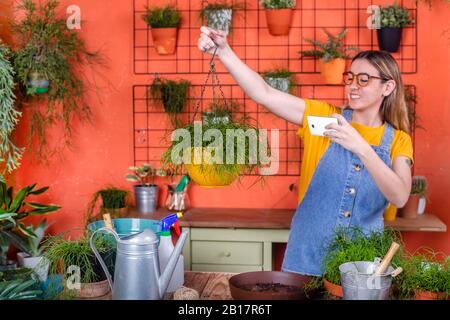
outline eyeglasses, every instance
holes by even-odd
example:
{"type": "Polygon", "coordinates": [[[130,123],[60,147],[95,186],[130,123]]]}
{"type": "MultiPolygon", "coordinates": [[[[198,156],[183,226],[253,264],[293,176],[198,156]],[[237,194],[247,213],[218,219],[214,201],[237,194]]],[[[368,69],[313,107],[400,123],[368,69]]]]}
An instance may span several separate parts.
{"type": "Polygon", "coordinates": [[[344,79],[344,83],[347,85],[351,85],[356,77],[357,81],[357,84],[362,87],[366,86],[370,83],[371,79],[379,79],[385,81],[387,81],[391,79],[374,76],[372,76],[366,73],[363,73],[355,74],[351,72],[345,72],[343,73],[344,79]]]}

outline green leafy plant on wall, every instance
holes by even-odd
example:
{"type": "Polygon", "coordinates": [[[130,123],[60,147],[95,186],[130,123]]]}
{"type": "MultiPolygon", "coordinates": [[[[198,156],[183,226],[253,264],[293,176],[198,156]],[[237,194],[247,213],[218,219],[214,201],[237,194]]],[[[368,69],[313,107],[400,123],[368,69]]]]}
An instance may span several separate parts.
{"type": "Polygon", "coordinates": [[[2,44],[0,39],[0,160],[1,166],[0,177],[0,181],[4,181],[4,175],[7,173],[12,173],[20,164],[20,160],[24,149],[16,146],[11,140],[11,136],[22,113],[14,108],[15,96],[13,91],[15,86],[14,79],[14,71],[9,59],[10,59],[10,51],[6,46],[2,44]]]}
{"type": "Polygon", "coordinates": [[[400,6],[396,2],[392,5],[380,8],[380,20],[382,28],[402,28],[414,22],[414,20],[411,20],[409,12],[407,9],[400,6]]]}
{"type": "Polygon", "coordinates": [[[266,9],[279,9],[290,8],[294,8],[296,4],[296,1],[294,0],[262,0],[261,3],[262,6],[266,9]]]}
{"type": "Polygon", "coordinates": [[[73,125],[75,118],[82,122],[91,120],[91,110],[85,99],[86,88],[80,75],[80,68],[84,66],[93,66],[100,61],[98,55],[87,50],[85,44],[76,31],[67,28],[65,19],[58,17],[56,13],[59,4],[59,0],[52,0],[40,1],[38,6],[31,0],[22,0],[17,8],[24,13],[24,18],[13,25],[13,32],[16,38],[17,46],[13,61],[22,95],[22,107],[30,109],[30,123],[29,142],[30,150],[36,152],[39,160],[45,161],[53,155],[60,154],[63,148],[70,145],[74,129],[73,125]],[[52,147],[47,136],[48,128],[59,126],[64,131],[62,142],[52,137],[52,147]],[[38,78],[49,84],[48,93],[43,94],[30,83],[38,78]]]}
{"type": "Polygon", "coordinates": [[[147,8],[147,13],[143,17],[144,21],[152,28],[169,28],[178,27],[180,23],[181,19],[180,13],[177,9],[169,5],[165,7],[161,7],[147,8]]]}

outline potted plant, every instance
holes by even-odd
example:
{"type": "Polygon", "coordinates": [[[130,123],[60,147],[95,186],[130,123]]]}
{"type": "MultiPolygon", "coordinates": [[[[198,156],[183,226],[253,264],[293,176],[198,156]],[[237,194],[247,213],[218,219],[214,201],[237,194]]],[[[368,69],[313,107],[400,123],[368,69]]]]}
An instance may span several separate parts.
{"type": "MultiPolygon", "coordinates": [[[[106,276],[99,262],[96,258],[90,246],[88,234],[84,234],[77,240],[64,239],[61,234],[49,240],[45,256],[50,264],[50,274],[61,274],[64,287],[64,291],[60,294],[64,297],[91,298],[105,296],[110,290],[106,276]],[[71,277],[74,273],[78,276],[71,277]],[[77,285],[76,280],[80,281],[77,285]]],[[[97,249],[102,256],[109,270],[111,270],[115,261],[115,247],[107,237],[98,237],[94,240],[97,249]]]]}
{"type": "Polygon", "coordinates": [[[414,176],[412,179],[412,186],[411,190],[410,195],[407,202],[404,207],[400,209],[401,215],[403,218],[413,219],[417,218],[419,210],[419,202],[421,198],[425,199],[426,195],[427,187],[427,182],[425,177],[421,176],[414,176]]]}
{"type": "Polygon", "coordinates": [[[28,278],[30,279],[23,279],[20,278],[6,281],[0,281],[0,301],[5,300],[26,300],[39,299],[43,292],[40,289],[40,281],[36,279],[28,278]]]}
{"type": "Polygon", "coordinates": [[[327,36],[327,42],[322,42],[305,38],[305,40],[315,46],[316,48],[312,50],[307,50],[298,52],[304,57],[310,57],[321,58],[320,63],[321,74],[326,84],[341,84],[343,80],[343,74],[345,70],[345,59],[353,57],[346,52],[352,50],[358,52],[359,48],[345,47],[342,41],[349,30],[344,28],[337,36],[333,35],[325,29],[323,29],[327,36]]]}
{"type": "Polygon", "coordinates": [[[232,103],[213,102],[211,106],[223,106],[219,109],[212,110],[204,115],[203,123],[197,122],[189,124],[184,128],[185,138],[189,140],[186,149],[184,143],[179,146],[180,141],[173,141],[167,150],[162,154],[162,162],[166,166],[174,167],[173,172],[181,172],[184,165],[190,178],[200,186],[209,187],[219,187],[228,186],[246,171],[251,173],[261,166],[261,156],[252,154],[252,143],[255,143],[257,151],[260,138],[259,130],[255,126],[250,124],[248,118],[236,119],[230,116],[230,107],[222,107],[232,103]],[[229,132],[245,134],[249,132],[249,139],[227,138],[229,132]],[[212,131],[216,135],[220,135],[221,138],[206,138],[212,131]],[[197,131],[201,132],[199,136],[197,131]]]}
{"type": "Polygon", "coordinates": [[[0,41],[0,89],[0,112],[0,134],[0,181],[3,181],[6,173],[11,174],[15,169],[19,167],[21,158],[23,153],[23,149],[16,146],[10,139],[21,114],[14,106],[15,99],[14,90],[15,85],[14,78],[14,71],[10,61],[11,55],[9,49],[0,41]]]}
{"type": "Polygon", "coordinates": [[[237,3],[232,0],[231,3],[226,0],[223,1],[218,1],[213,3],[209,3],[200,10],[200,17],[201,19],[205,18],[207,26],[211,28],[216,30],[220,30],[224,31],[227,36],[231,29],[232,23],[232,19],[233,11],[245,8],[245,3],[237,3]]]}
{"type": "Polygon", "coordinates": [[[103,219],[102,215],[106,213],[110,214],[112,218],[119,218],[123,216],[127,213],[127,198],[129,194],[128,190],[121,189],[114,187],[108,187],[97,191],[94,193],[88,206],[86,217],[86,222],[87,224],[93,221],[103,219]],[[96,209],[98,201],[101,197],[102,202],[98,215],[94,212],[96,209]]]}
{"type": "Polygon", "coordinates": [[[49,263],[48,262],[43,255],[46,246],[42,243],[43,238],[44,240],[45,232],[49,226],[47,223],[46,219],[44,219],[35,227],[31,224],[27,229],[37,236],[33,238],[27,237],[25,238],[14,235],[12,243],[22,252],[17,252],[17,258],[19,266],[29,268],[35,271],[41,281],[45,282],[47,279],[49,267],[49,263]]]}
{"type": "Polygon", "coordinates": [[[394,5],[383,7],[380,8],[380,27],[377,31],[378,44],[380,49],[385,51],[392,52],[397,52],[399,48],[401,40],[403,27],[415,22],[410,19],[409,11],[407,9],[400,6],[395,1],[394,5]]]}
{"type": "Polygon", "coordinates": [[[296,2],[295,0],[262,0],[261,3],[265,11],[268,29],[270,34],[275,36],[282,35],[288,35],[290,30],[292,19],[293,8],[295,8],[296,2]]]}
{"type": "Polygon", "coordinates": [[[448,300],[450,297],[450,257],[435,252],[429,248],[422,247],[417,250],[416,253],[406,258],[402,265],[404,272],[403,280],[399,288],[403,297],[408,298],[413,298],[417,300],[448,300]]]}
{"type": "Polygon", "coordinates": [[[180,124],[178,119],[178,115],[183,112],[189,95],[189,89],[191,85],[191,82],[183,79],[179,80],[175,80],[163,79],[156,76],[149,89],[151,98],[154,103],[162,102],[165,111],[169,116],[173,125],[177,128],[180,124]]]}
{"type": "MultiPolygon", "coordinates": [[[[386,229],[380,232],[371,232],[367,235],[359,228],[354,227],[349,229],[338,228],[336,232],[333,241],[329,244],[323,265],[325,271],[323,277],[324,287],[332,296],[343,297],[339,267],[343,263],[355,261],[373,261],[377,257],[382,258],[389,249],[393,241],[398,243],[402,243],[398,234],[392,230],[386,229]]],[[[400,266],[403,247],[398,252],[394,257],[391,263],[394,268],[400,266]]]]}
{"type": "Polygon", "coordinates": [[[156,175],[161,177],[166,175],[165,171],[161,169],[155,169],[149,164],[146,163],[141,166],[133,166],[128,168],[134,172],[126,175],[126,181],[139,182],[139,184],[134,186],[135,198],[136,202],[137,210],[142,213],[148,213],[153,212],[158,208],[159,189],[158,185],[154,184],[154,179],[156,175]]]}
{"type": "Polygon", "coordinates": [[[293,73],[288,70],[283,68],[271,70],[263,72],[263,76],[266,82],[272,87],[276,89],[287,93],[291,92],[294,85],[293,73]]]}
{"type": "Polygon", "coordinates": [[[48,186],[36,190],[37,183],[23,188],[14,196],[13,187],[7,187],[6,183],[0,181],[0,213],[0,240],[0,271],[7,269],[15,268],[15,263],[7,259],[7,253],[11,243],[16,244],[19,238],[37,238],[38,236],[31,230],[26,227],[21,221],[30,215],[42,215],[57,211],[60,207],[52,204],[46,205],[30,201],[26,201],[27,197],[31,195],[39,195],[48,190],[48,186]]]}
{"type": "Polygon", "coordinates": [[[174,6],[168,5],[164,7],[159,7],[147,8],[147,13],[142,17],[151,28],[151,32],[154,46],[158,54],[163,55],[167,55],[174,54],[176,49],[178,28],[181,21],[181,14],[174,6]]]}
{"type": "Polygon", "coordinates": [[[17,47],[12,60],[20,90],[21,106],[29,111],[30,125],[28,140],[29,150],[33,150],[38,161],[47,161],[49,156],[61,151],[63,147],[70,144],[73,125],[76,119],[82,122],[91,119],[91,110],[85,98],[86,90],[86,82],[81,79],[81,68],[87,66],[93,67],[100,62],[98,53],[88,51],[77,30],[68,30],[66,23],[66,18],[58,16],[57,12],[59,5],[59,0],[47,0],[36,3],[31,0],[21,0],[18,8],[24,19],[17,19],[12,28],[17,47]],[[48,129],[54,126],[61,127],[65,137],[61,140],[54,137],[49,140],[48,129]],[[63,144],[49,144],[50,141],[63,141],[63,144]],[[38,94],[46,91],[45,95],[38,94]]]}

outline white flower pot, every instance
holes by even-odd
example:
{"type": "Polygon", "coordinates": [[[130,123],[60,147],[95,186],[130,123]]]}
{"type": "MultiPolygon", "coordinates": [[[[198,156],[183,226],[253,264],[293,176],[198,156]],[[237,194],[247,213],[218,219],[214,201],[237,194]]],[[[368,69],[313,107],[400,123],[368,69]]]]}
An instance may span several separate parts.
{"type": "Polygon", "coordinates": [[[425,197],[421,197],[419,200],[418,209],[418,214],[424,214],[426,206],[426,199],[425,197]]]}
{"type": "Polygon", "coordinates": [[[42,256],[34,257],[29,256],[28,254],[23,252],[18,252],[17,255],[19,266],[32,269],[35,271],[41,281],[45,282],[47,279],[48,274],[49,270],[49,260],[42,256]]]}

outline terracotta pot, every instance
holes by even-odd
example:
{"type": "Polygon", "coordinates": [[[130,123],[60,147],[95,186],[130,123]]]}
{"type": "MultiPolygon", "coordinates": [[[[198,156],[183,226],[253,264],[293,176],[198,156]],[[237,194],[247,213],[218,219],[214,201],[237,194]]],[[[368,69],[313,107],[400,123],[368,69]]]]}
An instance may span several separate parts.
{"type": "Polygon", "coordinates": [[[449,300],[449,297],[443,292],[433,292],[429,291],[415,290],[415,299],[418,300],[449,300]]]}
{"type": "Polygon", "coordinates": [[[284,35],[288,35],[290,30],[291,23],[293,10],[289,8],[285,9],[265,9],[267,23],[268,29],[270,34],[275,36],[284,35]]]}
{"type": "Polygon", "coordinates": [[[91,283],[82,283],[81,285],[81,289],[77,290],[75,290],[75,293],[76,297],[81,298],[92,298],[105,296],[110,290],[110,288],[107,280],[91,283]]]}
{"type": "Polygon", "coordinates": [[[414,219],[418,217],[418,209],[419,205],[420,195],[410,195],[408,200],[404,207],[401,210],[401,216],[404,218],[410,219],[414,219]]]}
{"type": "Polygon", "coordinates": [[[324,282],[324,288],[332,295],[341,298],[343,298],[343,293],[342,286],[335,284],[334,284],[330,282],[324,278],[323,280],[324,282]]]}
{"type": "Polygon", "coordinates": [[[344,59],[338,58],[339,59],[334,59],[328,62],[324,62],[322,58],[320,61],[320,67],[322,76],[326,84],[342,84],[343,82],[343,74],[345,70],[345,63],[346,63],[344,59]]]}
{"type": "Polygon", "coordinates": [[[167,55],[174,54],[176,49],[177,39],[177,34],[178,28],[152,28],[151,31],[152,33],[153,43],[156,50],[160,55],[167,55]]]}
{"type": "Polygon", "coordinates": [[[393,205],[391,203],[385,211],[384,214],[384,220],[389,221],[394,221],[396,217],[398,209],[393,205]]]}

